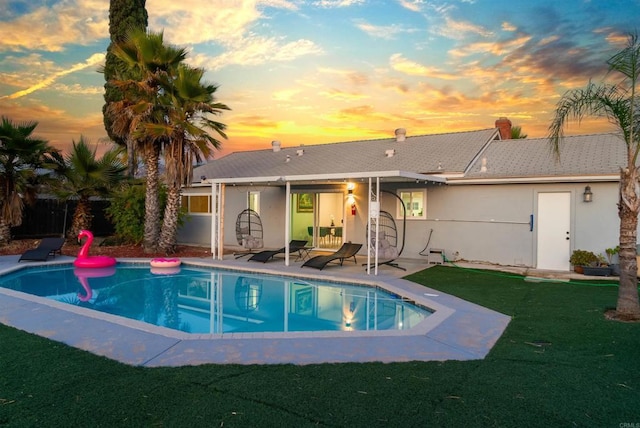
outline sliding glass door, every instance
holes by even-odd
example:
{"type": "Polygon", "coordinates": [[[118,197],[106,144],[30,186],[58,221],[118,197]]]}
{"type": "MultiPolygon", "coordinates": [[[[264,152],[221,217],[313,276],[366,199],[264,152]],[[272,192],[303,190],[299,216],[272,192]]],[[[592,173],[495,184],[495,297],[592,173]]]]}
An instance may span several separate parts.
{"type": "Polygon", "coordinates": [[[311,246],[322,249],[337,249],[342,245],[343,237],[344,197],[342,193],[332,192],[328,193],[296,193],[292,194],[291,232],[290,230],[291,239],[306,239],[311,246]]]}

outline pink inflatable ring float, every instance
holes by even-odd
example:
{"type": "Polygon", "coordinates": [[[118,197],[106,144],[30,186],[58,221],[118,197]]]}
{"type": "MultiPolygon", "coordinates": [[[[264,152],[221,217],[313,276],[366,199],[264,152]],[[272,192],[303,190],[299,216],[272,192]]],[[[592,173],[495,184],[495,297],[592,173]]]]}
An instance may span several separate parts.
{"type": "Polygon", "coordinates": [[[182,271],[180,267],[174,267],[170,268],[164,267],[161,268],[151,267],[150,270],[152,274],[157,275],[173,275],[178,274],[182,271]]]}
{"type": "Polygon", "coordinates": [[[150,263],[151,267],[156,268],[174,268],[180,266],[181,262],[181,260],[177,258],[155,258],[150,261],[150,263]]]}

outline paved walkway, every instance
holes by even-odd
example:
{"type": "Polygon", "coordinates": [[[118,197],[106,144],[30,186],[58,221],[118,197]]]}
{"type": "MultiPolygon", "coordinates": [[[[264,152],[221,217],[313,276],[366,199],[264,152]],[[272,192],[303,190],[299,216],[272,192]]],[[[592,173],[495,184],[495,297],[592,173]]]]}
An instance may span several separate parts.
{"type": "MultiPolygon", "coordinates": [[[[400,331],[304,332],[272,333],[189,334],[90,310],[6,289],[0,288],[0,322],[23,330],[128,364],[152,367],[193,365],[209,363],[220,364],[272,364],[281,363],[304,364],[350,362],[388,362],[462,360],[481,359],[489,352],[510,321],[510,317],[400,278],[405,275],[428,267],[424,260],[400,260],[400,265],[407,268],[406,272],[386,266],[380,267],[378,276],[365,275],[363,266],[347,263],[342,267],[328,267],[322,271],[300,267],[300,262],[286,267],[280,259],[266,264],[250,262],[245,259],[217,261],[204,259],[183,259],[183,263],[247,271],[300,276],[309,279],[356,282],[381,287],[436,311],[413,329],[400,331]]],[[[18,263],[18,256],[0,256],[0,274],[34,264],[18,263]]],[[[62,256],[46,264],[70,263],[74,258],[62,256]]],[[[148,261],[148,259],[127,259],[131,261],[148,261]]]]}

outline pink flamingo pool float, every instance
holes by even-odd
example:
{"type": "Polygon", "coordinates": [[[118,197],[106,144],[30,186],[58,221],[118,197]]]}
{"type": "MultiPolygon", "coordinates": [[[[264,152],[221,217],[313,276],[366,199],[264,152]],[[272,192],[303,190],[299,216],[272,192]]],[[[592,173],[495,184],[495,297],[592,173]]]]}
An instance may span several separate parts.
{"type": "Polygon", "coordinates": [[[116,270],[115,266],[104,268],[75,268],[74,273],[81,285],[84,290],[84,294],[78,293],[77,295],[80,301],[85,302],[89,301],[93,296],[93,291],[89,284],[88,278],[95,278],[111,276],[115,274],[116,270]]]}
{"type": "Polygon", "coordinates": [[[89,250],[94,238],[92,233],[87,230],[81,230],[78,236],[79,241],[86,236],[87,239],[79,252],[74,264],[75,267],[84,268],[103,268],[113,266],[116,264],[116,259],[108,256],[89,256],[89,250]]]}

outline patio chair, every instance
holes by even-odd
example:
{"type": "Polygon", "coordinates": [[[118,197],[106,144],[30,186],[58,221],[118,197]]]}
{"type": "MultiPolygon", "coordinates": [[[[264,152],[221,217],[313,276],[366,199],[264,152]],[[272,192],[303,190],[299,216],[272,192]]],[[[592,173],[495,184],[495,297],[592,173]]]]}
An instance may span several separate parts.
{"type": "Polygon", "coordinates": [[[244,209],[238,216],[236,220],[236,235],[238,244],[248,250],[234,253],[235,258],[243,257],[251,254],[255,254],[257,249],[263,248],[263,227],[260,217],[257,212],[251,209],[244,209]]]}
{"type": "MultiPolygon", "coordinates": [[[[282,254],[286,252],[286,246],[276,250],[267,250],[256,253],[251,256],[248,260],[253,261],[259,261],[265,263],[273,258],[276,254],[282,254]]],[[[298,252],[307,245],[307,240],[291,240],[289,244],[289,252],[291,253],[298,252]]]]}
{"type": "Polygon", "coordinates": [[[348,242],[343,244],[336,252],[329,255],[322,255],[313,257],[305,262],[301,267],[312,267],[321,270],[328,264],[333,261],[338,261],[342,267],[344,260],[353,257],[355,263],[357,264],[356,255],[361,248],[363,244],[356,244],[348,242]]]}
{"type": "MultiPolygon", "coordinates": [[[[380,211],[378,221],[377,238],[372,230],[371,243],[371,248],[377,248],[378,254],[378,266],[383,265],[391,266],[403,270],[407,270],[400,266],[394,261],[399,257],[402,252],[404,244],[399,248],[398,230],[393,216],[388,212],[384,211],[380,211]]],[[[375,263],[370,266],[375,266],[375,263]]]]}
{"type": "Polygon", "coordinates": [[[55,257],[56,253],[61,255],[61,249],[66,239],[59,237],[48,237],[42,239],[36,248],[25,251],[20,257],[19,261],[46,261],[50,255],[55,257]]]}

